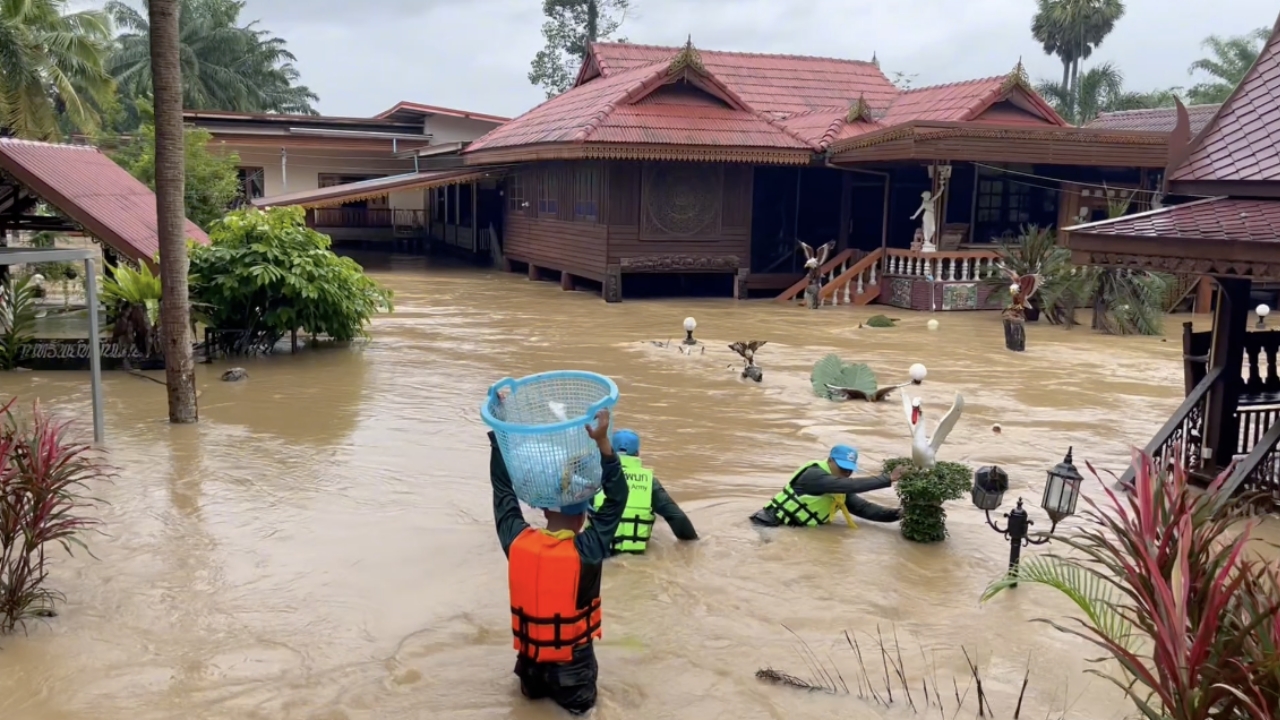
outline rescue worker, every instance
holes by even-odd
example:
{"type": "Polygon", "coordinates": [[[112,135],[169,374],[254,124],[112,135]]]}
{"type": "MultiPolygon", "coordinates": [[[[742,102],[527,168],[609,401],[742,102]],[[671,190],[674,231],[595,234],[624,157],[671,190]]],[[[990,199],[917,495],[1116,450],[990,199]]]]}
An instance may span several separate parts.
{"type": "MultiPolygon", "coordinates": [[[[651,469],[644,466],[640,458],[640,438],[633,430],[617,430],[612,437],[612,447],[618,455],[629,487],[628,499],[612,543],[612,553],[643,554],[651,537],[656,517],[661,516],[669,525],[678,540],[689,541],[698,539],[696,530],[687,516],[663,488],[651,469]]],[[[600,509],[606,498],[603,490],[595,496],[591,516],[594,523],[594,513],[600,509]]]]}
{"type": "Polygon", "coordinates": [[[603,636],[600,595],[602,567],[628,498],[628,486],[608,435],[610,412],[602,409],[585,431],[596,443],[602,457],[602,482],[605,499],[589,527],[583,527],[589,502],[546,510],[547,529],[532,529],[524,518],[494,434],[490,431],[491,461],[490,469],[495,521],[500,542],[509,562],[509,583],[512,624],[517,660],[514,672],[520,679],[522,693],[529,699],[549,698],[574,715],[586,714],[596,703],[598,667],[592,640],[603,636]]]}
{"type": "Polygon", "coordinates": [[[874,522],[894,522],[900,519],[900,509],[885,507],[860,498],[858,494],[890,487],[908,470],[904,465],[890,474],[855,479],[851,476],[858,470],[858,451],[847,445],[838,445],[832,448],[827,459],[807,463],[796,471],[786,485],[766,507],[751,516],[752,523],[767,526],[819,526],[831,522],[837,512],[841,513],[850,527],[857,527],[850,515],[874,522]]]}

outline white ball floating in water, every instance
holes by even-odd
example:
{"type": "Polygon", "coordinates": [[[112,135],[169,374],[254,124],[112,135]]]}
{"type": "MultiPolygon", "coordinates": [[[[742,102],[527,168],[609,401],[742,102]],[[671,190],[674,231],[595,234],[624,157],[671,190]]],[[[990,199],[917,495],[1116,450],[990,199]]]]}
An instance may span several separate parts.
{"type": "Polygon", "coordinates": [[[909,374],[912,381],[918,383],[922,382],[927,377],[927,369],[923,364],[915,363],[909,367],[909,374]]]}
{"type": "Polygon", "coordinates": [[[1002,429],[1000,423],[992,424],[992,432],[998,435],[1002,433],[1002,429]]]}
{"type": "Polygon", "coordinates": [[[935,319],[930,319],[927,324],[927,328],[932,331],[937,330],[939,326],[939,322],[935,319]]]}

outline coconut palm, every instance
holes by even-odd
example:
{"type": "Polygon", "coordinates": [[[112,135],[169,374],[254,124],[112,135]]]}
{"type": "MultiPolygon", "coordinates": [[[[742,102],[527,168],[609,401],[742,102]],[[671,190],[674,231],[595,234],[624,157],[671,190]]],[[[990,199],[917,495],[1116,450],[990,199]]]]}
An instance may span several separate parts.
{"type": "Polygon", "coordinates": [[[1061,85],[1069,96],[1074,96],[1080,86],[1081,65],[1112,31],[1125,12],[1123,0],[1037,0],[1037,9],[1032,21],[1032,35],[1041,43],[1046,53],[1057,57],[1063,62],[1063,76],[1061,85]]]}
{"type": "Polygon", "coordinates": [[[161,319],[170,423],[191,423],[198,419],[194,382],[188,282],[189,263],[186,244],[184,208],[184,148],[182,62],[179,14],[181,0],[150,0],[148,4],[151,75],[155,116],[157,221],[162,289],[161,319]]]}
{"type": "MultiPolygon", "coordinates": [[[[242,0],[180,0],[179,44],[183,78],[183,104],[186,109],[210,109],[245,112],[316,114],[312,103],[319,99],[308,87],[297,84],[300,75],[293,63],[297,59],[288,50],[285,41],[258,27],[256,22],[239,26],[239,16],[245,4],[242,0]]],[[[146,96],[151,84],[150,21],[145,15],[121,0],[112,0],[105,5],[121,34],[116,39],[116,46],[108,67],[124,92],[135,97],[146,96]]]]}
{"type": "Polygon", "coordinates": [[[1201,45],[1210,52],[1210,57],[1202,58],[1194,62],[1189,69],[1190,75],[1199,72],[1208,74],[1214,80],[1198,83],[1191,87],[1188,93],[1189,102],[1196,104],[1211,104],[1224,102],[1255,62],[1262,47],[1271,34],[1270,28],[1263,27],[1243,35],[1224,38],[1216,35],[1208,36],[1201,45]]]}
{"type": "Polygon", "coordinates": [[[64,115],[75,130],[90,131],[96,128],[100,115],[99,108],[112,97],[113,84],[104,64],[110,48],[110,26],[105,13],[94,10],[67,12],[68,0],[2,0],[0,4],[0,133],[35,139],[52,139],[60,134],[59,122],[64,115]]]}
{"type": "Polygon", "coordinates": [[[1068,85],[1050,81],[1041,82],[1036,88],[1037,92],[1052,104],[1063,118],[1077,125],[1085,125],[1102,113],[1173,105],[1173,91],[1158,91],[1150,93],[1128,92],[1124,87],[1124,77],[1120,70],[1108,62],[1088,69],[1077,76],[1074,93],[1068,85]]]}

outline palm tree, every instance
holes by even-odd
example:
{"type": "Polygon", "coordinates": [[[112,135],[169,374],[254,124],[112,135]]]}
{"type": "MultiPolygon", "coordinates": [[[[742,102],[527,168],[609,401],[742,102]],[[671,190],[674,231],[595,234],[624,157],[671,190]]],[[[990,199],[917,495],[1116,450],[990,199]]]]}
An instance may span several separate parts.
{"type": "Polygon", "coordinates": [[[186,248],[184,205],[184,159],[183,94],[179,12],[179,0],[150,0],[148,4],[151,78],[153,87],[156,146],[156,194],[162,289],[161,319],[170,423],[192,423],[198,420],[194,381],[188,281],[189,262],[186,248]]]}
{"type": "Polygon", "coordinates": [[[1100,113],[1117,111],[1172,106],[1174,91],[1157,91],[1146,93],[1125,91],[1123,74],[1109,62],[1085,70],[1076,79],[1075,92],[1071,91],[1067,85],[1050,81],[1041,82],[1036,88],[1037,92],[1051,103],[1063,118],[1076,125],[1084,125],[1096,118],[1100,113]]]}
{"type": "MultiPolygon", "coordinates": [[[[211,109],[242,112],[317,114],[312,104],[319,99],[308,87],[297,84],[300,75],[293,63],[297,59],[288,50],[285,41],[256,26],[256,22],[241,26],[238,18],[244,7],[243,0],[180,0],[179,43],[183,75],[183,104],[186,109],[211,109]]],[[[123,31],[116,39],[116,46],[108,67],[124,92],[136,97],[145,95],[151,83],[152,66],[149,47],[150,23],[141,13],[121,0],[111,0],[105,5],[117,27],[123,31]]]]}
{"type": "Polygon", "coordinates": [[[64,115],[77,130],[90,131],[96,128],[100,117],[100,107],[111,99],[113,84],[104,66],[110,47],[110,27],[106,15],[100,11],[67,12],[68,0],[4,0],[0,5],[0,133],[35,139],[52,139],[60,134],[59,121],[64,115]]]}
{"type": "Polygon", "coordinates": [[[1201,44],[1212,56],[1197,60],[1189,68],[1189,75],[1199,71],[1207,74],[1216,80],[1195,84],[1188,92],[1189,102],[1196,104],[1211,104],[1224,102],[1255,62],[1263,45],[1270,37],[1271,29],[1263,27],[1243,35],[1224,38],[1216,35],[1209,36],[1201,44]]]}
{"type": "Polygon", "coordinates": [[[1069,95],[1074,96],[1079,88],[1081,65],[1112,31],[1125,12],[1124,0],[1037,0],[1037,11],[1032,20],[1032,35],[1041,43],[1046,53],[1057,56],[1063,62],[1063,77],[1061,85],[1069,95]]]}

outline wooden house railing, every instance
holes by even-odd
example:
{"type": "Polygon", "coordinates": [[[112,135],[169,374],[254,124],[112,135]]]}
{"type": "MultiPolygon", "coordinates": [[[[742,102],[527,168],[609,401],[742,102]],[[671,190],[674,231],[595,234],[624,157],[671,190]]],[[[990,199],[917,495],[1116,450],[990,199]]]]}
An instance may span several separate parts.
{"type": "MultiPolygon", "coordinates": [[[[1202,466],[1202,456],[1205,433],[1205,422],[1209,392],[1221,373],[1221,368],[1215,368],[1207,373],[1186,397],[1183,402],[1145,447],[1145,452],[1152,457],[1156,468],[1164,470],[1178,463],[1189,470],[1199,470],[1202,466]]],[[[1132,486],[1136,469],[1131,464],[1119,481],[1124,485],[1132,486]]]]}
{"type": "Polygon", "coordinates": [[[425,222],[424,211],[412,209],[327,207],[314,209],[313,227],[322,228],[352,228],[359,229],[392,228],[399,230],[403,228],[422,229],[425,222]]]}
{"type": "Polygon", "coordinates": [[[823,286],[819,296],[821,304],[843,305],[866,305],[878,297],[880,292],[879,275],[884,250],[875,250],[861,258],[823,286]]]}
{"type": "Polygon", "coordinates": [[[995,270],[1000,256],[998,251],[974,250],[924,252],[915,250],[887,249],[883,274],[892,276],[931,277],[937,282],[974,281],[981,279],[995,270]]]}
{"type": "MultiPolygon", "coordinates": [[[[847,270],[851,265],[859,260],[863,253],[857,250],[847,249],[838,253],[821,266],[822,281],[824,285],[828,283],[847,270]]],[[[783,303],[794,301],[796,297],[803,293],[808,284],[807,276],[788,288],[775,298],[776,302],[783,303]]]]}

